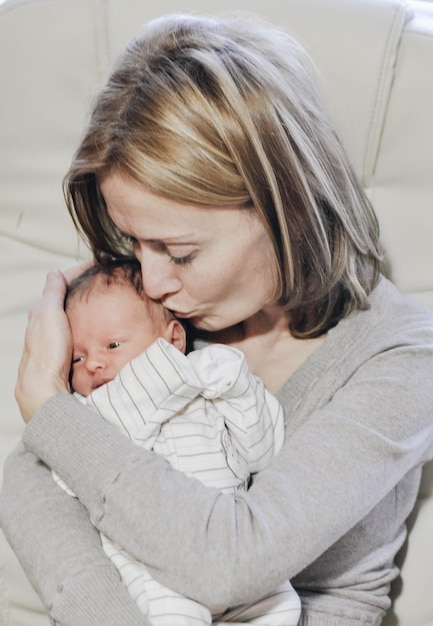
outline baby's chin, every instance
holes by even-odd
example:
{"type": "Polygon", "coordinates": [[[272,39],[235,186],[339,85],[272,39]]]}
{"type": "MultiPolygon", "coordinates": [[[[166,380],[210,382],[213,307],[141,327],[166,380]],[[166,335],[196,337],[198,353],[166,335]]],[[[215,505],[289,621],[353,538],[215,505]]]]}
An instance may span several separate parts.
{"type": "Polygon", "coordinates": [[[111,378],[106,378],[108,379],[100,380],[87,385],[78,385],[74,386],[72,383],[72,391],[80,395],[81,396],[86,397],[90,395],[94,391],[112,380],[111,378]]]}

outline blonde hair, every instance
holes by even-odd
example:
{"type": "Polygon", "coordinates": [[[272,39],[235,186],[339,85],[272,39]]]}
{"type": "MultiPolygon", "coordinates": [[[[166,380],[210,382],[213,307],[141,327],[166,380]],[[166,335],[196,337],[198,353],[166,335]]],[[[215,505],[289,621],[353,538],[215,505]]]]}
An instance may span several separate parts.
{"type": "Polygon", "coordinates": [[[377,219],[320,104],[305,52],[291,36],[249,15],[222,19],[189,15],[169,15],[149,23],[124,51],[96,102],[90,122],[63,184],[67,205],[75,223],[99,259],[131,254],[128,243],[110,219],[98,185],[102,177],[115,171],[130,175],[154,193],[184,203],[215,206],[237,204],[257,213],[271,236],[278,276],[274,300],[290,311],[292,333],[299,337],[320,336],[351,311],[368,307],[367,298],[378,278],[381,256],[377,219]]]}

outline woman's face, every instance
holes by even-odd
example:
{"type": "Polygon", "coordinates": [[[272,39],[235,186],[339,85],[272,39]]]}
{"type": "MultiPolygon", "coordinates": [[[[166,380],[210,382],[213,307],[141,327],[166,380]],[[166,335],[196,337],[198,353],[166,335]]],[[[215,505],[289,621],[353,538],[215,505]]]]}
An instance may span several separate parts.
{"type": "Polygon", "coordinates": [[[187,318],[198,328],[214,331],[229,327],[247,319],[273,302],[276,271],[271,241],[261,221],[252,211],[234,206],[211,208],[179,203],[154,194],[132,178],[118,174],[111,174],[103,179],[100,186],[111,218],[118,228],[133,240],[134,251],[141,264],[145,292],[151,299],[158,300],[180,318],[187,318]]]}

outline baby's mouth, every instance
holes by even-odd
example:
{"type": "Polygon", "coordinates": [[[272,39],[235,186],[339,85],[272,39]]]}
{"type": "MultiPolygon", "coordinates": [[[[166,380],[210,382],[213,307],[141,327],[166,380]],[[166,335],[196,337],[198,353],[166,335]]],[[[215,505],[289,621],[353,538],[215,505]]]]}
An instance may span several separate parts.
{"type": "Polygon", "coordinates": [[[92,390],[94,390],[107,383],[111,381],[113,379],[110,377],[105,377],[93,381],[92,384],[92,390]]]}

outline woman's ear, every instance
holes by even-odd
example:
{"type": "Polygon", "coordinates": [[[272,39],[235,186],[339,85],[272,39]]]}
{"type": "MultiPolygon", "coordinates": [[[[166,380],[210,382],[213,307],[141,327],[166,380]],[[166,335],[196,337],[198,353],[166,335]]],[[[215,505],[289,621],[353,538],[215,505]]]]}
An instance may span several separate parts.
{"type": "Polygon", "coordinates": [[[175,347],[182,352],[185,353],[186,347],[186,332],[184,328],[181,323],[177,320],[173,319],[169,323],[164,334],[164,338],[175,347]]]}

